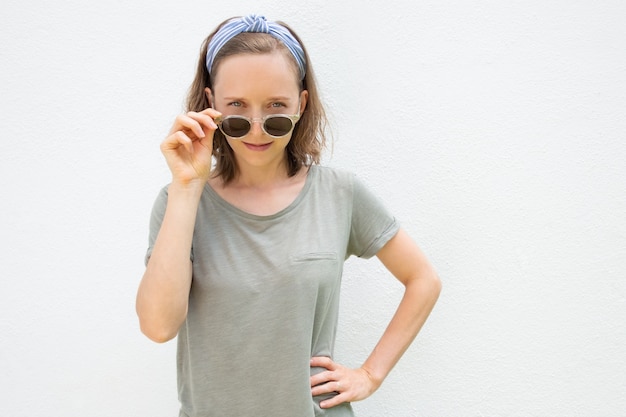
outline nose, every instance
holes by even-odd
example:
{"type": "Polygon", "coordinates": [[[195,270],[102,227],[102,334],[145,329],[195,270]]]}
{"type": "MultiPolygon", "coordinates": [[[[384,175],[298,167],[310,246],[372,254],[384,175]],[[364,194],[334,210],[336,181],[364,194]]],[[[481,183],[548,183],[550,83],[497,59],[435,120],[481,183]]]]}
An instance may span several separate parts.
{"type": "Polygon", "coordinates": [[[250,134],[259,135],[264,133],[262,126],[263,122],[263,118],[251,118],[250,120],[251,126],[250,130],[250,134]]]}

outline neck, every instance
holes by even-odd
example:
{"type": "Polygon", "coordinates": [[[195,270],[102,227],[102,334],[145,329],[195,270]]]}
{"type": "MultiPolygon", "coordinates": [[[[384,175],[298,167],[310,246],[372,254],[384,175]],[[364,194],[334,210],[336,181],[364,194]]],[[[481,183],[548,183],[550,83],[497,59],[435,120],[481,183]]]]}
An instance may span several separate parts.
{"type": "Polygon", "coordinates": [[[260,167],[240,164],[238,174],[233,181],[233,185],[237,187],[260,188],[268,188],[281,183],[289,178],[288,171],[288,165],[286,159],[284,159],[272,165],[260,167]]]}

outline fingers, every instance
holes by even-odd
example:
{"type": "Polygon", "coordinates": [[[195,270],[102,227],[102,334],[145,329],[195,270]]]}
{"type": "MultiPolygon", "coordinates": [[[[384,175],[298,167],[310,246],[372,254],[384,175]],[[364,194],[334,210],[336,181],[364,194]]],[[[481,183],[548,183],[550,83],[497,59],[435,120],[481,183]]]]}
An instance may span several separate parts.
{"type": "Polygon", "coordinates": [[[341,382],[342,370],[345,369],[327,357],[315,357],[310,360],[311,367],[321,367],[326,369],[326,370],[311,376],[310,379],[310,384],[312,388],[312,394],[313,396],[335,392],[341,392],[342,388],[341,382]]]}
{"type": "Polygon", "coordinates": [[[338,380],[332,380],[322,384],[320,384],[312,387],[311,391],[313,396],[315,396],[332,393],[339,393],[349,390],[345,383],[338,380]]]}
{"type": "Polygon", "coordinates": [[[200,112],[191,111],[177,116],[168,136],[161,142],[161,150],[175,179],[185,182],[198,179],[205,179],[209,177],[211,166],[211,157],[213,150],[213,135],[218,126],[213,118],[219,117],[221,114],[213,109],[207,109],[200,112]]]}
{"type": "Polygon", "coordinates": [[[329,370],[333,370],[337,368],[338,365],[330,358],[325,356],[319,356],[311,358],[310,365],[312,367],[321,367],[325,368],[329,370]]]}
{"type": "Polygon", "coordinates": [[[221,114],[212,109],[207,109],[201,112],[195,112],[191,111],[185,114],[182,114],[177,117],[173,126],[170,132],[171,135],[178,131],[181,131],[187,135],[191,141],[204,138],[207,133],[217,130],[217,126],[213,119],[221,114]]]}
{"type": "Polygon", "coordinates": [[[347,392],[343,392],[345,393],[340,393],[328,399],[324,400],[320,402],[320,407],[323,409],[331,408],[336,406],[345,402],[352,402],[356,400],[354,397],[347,392]]]}
{"type": "Polygon", "coordinates": [[[177,116],[168,137],[164,141],[161,146],[162,151],[173,150],[182,146],[190,153],[194,152],[192,142],[203,139],[218,128],[213,118],[221,116],[221,114],[213,109],[207,109],[201,112],[197,112],[191,111],[177,116]]]}
{"type": "Polygon", "coordinates": [[[162,142],[161,147],[162,152],[166,152],[170,150],[174,150],[182,146],[186,149],[188,153],[193,153],[193,140],[186,134],[180,130],[175,132],[168,137],[162,142]]]}
{"type": "MultiPolygon", "coordinates": [[[[321,385],[336,379],[335,371],[337,370],[337,365],[330,358],[326,357],[313,357],[310,362],[310,366],[313,367],[325,368],[326,370],[318,373],[310,377],[310,385],[315,388],[315,391],[321,391],[322,388],[328,388],[321,385]]],[[[322,391],[325,392],[332,392],[333,390],[328,391],[322,391]]]]}
{"type": "Polygon", "coordinates": [[[330,397],[320,402],[320,408],[330,408],[345,402],[349,402],[356,399],[355,394],[351,388],[350,378],[346,376],[340,376],[336,375],[332,378],[338,378],[329,380],[325,383],[311,387],[311,393],[313,397],[328,394],[335,394],[330,397]]]}
{"type": "Polygon", "coordinates": [[[327,369],[310,377],[311,391],[312,395],[316,396],[335,393],[335,395],[320,402],[321,408],[328,408],[333,407],[342,403],[361,400],[372,394],[377,388],[362,368],[354,369],[348,368],[338,364],[328,357],[313,357],[310,362],[312,367],[321,367],[327,369]]]}

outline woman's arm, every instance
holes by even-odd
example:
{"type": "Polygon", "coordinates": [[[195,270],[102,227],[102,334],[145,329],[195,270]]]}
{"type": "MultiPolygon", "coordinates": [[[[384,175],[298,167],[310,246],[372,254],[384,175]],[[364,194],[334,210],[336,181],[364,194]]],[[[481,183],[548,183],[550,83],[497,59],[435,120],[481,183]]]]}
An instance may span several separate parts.
{"type": "Polygon", "coordinates": [[[192,240],[198,203],[202,190],[199,186],[193,187],[186,187],[175,184],[171,184],[168,190],[168,202],[162,224],[137,293],[136,308],[142,332],[153,341],[163,343],[175,337],[187,314],[188,300],[192,276],[192,268],[190,258],[192,240]]]}
{"type": "Polygon", "coordinates": [[[212,109],[207,109],[202,112],[190,112],[178,116],[168,136],[161,145],[161,150],[172,173],[172,182],[168,189],[168,200],[163,220],[137,294],[136,307],[142,332],[151,339],[158,342],[165,342],[175,337],[187,314],[189,293],[192,279],[192,266],[190,257],[193,234],[199,201],[206,182],[210,174],[214,132],[217,128],[213,119],[221,114],[212,109]]]}
{"type": "Polygon", "coordinates": [[[337,391],[339,394],[321,403],[322,408],[330,408],[343,402],[361,400],[369,396],[379,387],[419,332],[433,308],[441,290],[441,283],[436,273],[420,249],[404,231],[400,230],[378,253],[378,257],[385,266],[405,287],[404,295],[390,323],[376,346],[360,369],[345,368],[326,357],[316,357],[312,359],[311,366],[329,369],[311,377],[312,395],[318,395],[337,391]]]}

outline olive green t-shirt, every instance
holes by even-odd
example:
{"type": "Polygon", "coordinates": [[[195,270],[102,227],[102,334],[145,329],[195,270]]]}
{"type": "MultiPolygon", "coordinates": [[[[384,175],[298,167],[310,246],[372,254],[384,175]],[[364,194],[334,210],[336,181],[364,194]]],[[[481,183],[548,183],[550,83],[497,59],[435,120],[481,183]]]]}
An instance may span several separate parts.
{"type": "MultiPolygon", "coordinates": [[[[312,356],[333,356],[338,316],[340,286],[344,260],[353,255],[365,258],[373,256],[397,233],[399,226],[377,198],[352,174],[332,168],[312,166],[300,194],[288,207],[273,215],[263,216],[249,214],[227,203],[207,184],[199,204],[192,245],[193,276],[187,317],[178,334],[177,368],[179,397],[181,404],[180,417],[343,417],[354,416],[348,403],[324,410],[319,407],[320,397],[311,398],[309,377],[322,369],[310,369],[309,362],[312,356]]],[[[156,199],[151,219],[148,259],[160,227],[167,203],[167,186],[156,199]]]]}

